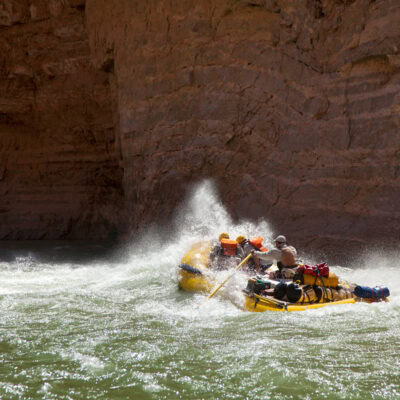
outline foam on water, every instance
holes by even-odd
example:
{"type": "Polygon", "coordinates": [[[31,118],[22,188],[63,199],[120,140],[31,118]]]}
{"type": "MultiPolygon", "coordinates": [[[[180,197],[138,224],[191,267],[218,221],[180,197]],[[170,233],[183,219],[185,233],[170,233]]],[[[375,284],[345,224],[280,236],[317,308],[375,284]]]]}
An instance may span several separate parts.
{"type": "MultiPolygon", "coordinates": [[[[344,279],[368,286],[388,286],[392,294],[390,303],[361,304],[330,307],[298,313],[249,313],[242,310],[242,290],[246,284],[247,276],[239,270],[212,299],[205,301],[205,296],[179,291],[177,287],[177,268],[183,255],[194,242],[208,238],[216,238],[221,231],[228,231],[231,236],[260,234],[269,247],[273,234],[267,221],[234,223],[219,200],[215,187],[208,180],[193,190],[176,214],[174,227],[167,231],[149,231],[114,260],[87,264],[38,262],[34,256],[20,257],[13,261],[0,263],[0,322],[3,363],[0,369],[0,396],[8,399],[77,398],[197,399],[324,398],[394,399],[400,397],[400,362],[396,354],[400,353],[400,270],[398,266],[398,254],[369,253],[353,265],[332,267],[344,279]]],[[[222,282],[230,272],[221,270],[217,280],[222,282]]]]}
{"type": "MultiPolygon", "coordinates": [[[[215,187],[207,180],[192,191],[176,215],[175,229],[160,234],[154,230],[143,236],[126,251],[126,260],[107,264],[98,263],[93,265],[66,264],[58,265],[39,263],[32,257],[20,257],[10,263],[0,263],[0,295],[8,295],[61,292],[66,291],[70,293],[85,291],[91,292],[118,293],[118,287],[123,288],[129,285],[141,287],[147,293],[154,282],[169,283],[166,287],[175,289],[177,278],[177,266],[184,254],[194,242],[217,237],[221,231],[228,231],[232,237],[242,234],[249,236],[260,233],[264,238],[264,242],[270,245],[273,235],[266,220],[255,224],[245,220],[235,225],[218,198],[215,187]]],[[[398,304],[400,288],[400,275],[398,265],[399,254],[374,254],[367,255],[355,265],[331,267],[343,278],[367,286],[386,286],[390,288],[394,307],[398,304]]],[[[226,285],[229,290],[221,289],[221,298],[229,299],[234,304],[240,303],[240,292],[246,282],[246,276],[238,272],[226,285]]],[[[154,303],[158,303],[158,298],[170,295],[175,299],[175,293],[165,291],[159,293],[154,303]]],[[[221,271],[218,278],[222,281],[229,273],[221,271]]],[[[145,300],[151,303],[151,295],[145,300]]],[[[225,309],[221,312],[226,313],[225,309]]]]}

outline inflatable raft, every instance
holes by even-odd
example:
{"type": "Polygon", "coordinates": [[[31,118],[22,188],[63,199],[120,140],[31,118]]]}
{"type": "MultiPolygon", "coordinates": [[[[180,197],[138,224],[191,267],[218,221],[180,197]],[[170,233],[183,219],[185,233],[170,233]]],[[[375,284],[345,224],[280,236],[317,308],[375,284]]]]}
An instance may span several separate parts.
{"type": "MultiPolygon", "coordinates": [[[[221,237],[216,241],[204,241],[195,243],[187,253],[183,257],[179,266],[179,287],[184,290],[190,292],[199,292],[210,293],[214,286],[219,283],[216,279],[216,271],[227,270],[234,270],[244,259],[244,252],[237,241],[225,237],[221,237]]],[[[267,251],[262,244],[263,238],[260,236],[254,236],[247,240],[243,236],[239,236],[255,249],[262,251],[267,251]]],[[[255,265],[251,263],[251,260],[246,260],[246,265],[242,270],[255,274],[255,265]]],[[[269,268],[270,264],[262,264],[261,268],[269,268]]],[[[222,234],[229,236],[226,232],[222,234]]]]}
{"type": "Polygon", "coordinates": [[[315,309],[334,305],[353,304],[357,302],[365,302],[369,303],[376,302],[389,301],[389,290],[386,288],[370,288],[352,284],[341,280],[336,287],[308,285],[304,285],[288,280],[286,281],[282,280],[278,281],[262,277],[254,277],[249,279],[247,287],[243,290],[244,296],[244,306],[245,310],[253,312],[276,311],[284,312],[303,311],[310,309],[315,309]]]}
{"type": "MultiPolygon", "coordinates": [[[[269,279],[268,275],[249,277],[247,287],[243,290],[244,300],[244,309],[252,312],[279,311],[283,312],[304,311],[308,309],[315,309],[333,305],[352,304],[358,302],[368,302],[389,301],[389,290],[385,288],[371,288],[355,285],[339,279],[334,273],[330,272],[325,276],[316,276],[304,274],[291,280],[279,280],[269,279]]],[[[188,292],[201,292],[209,295],[220,282],[217,281],[216,272],[210,268],[211,241],[196,242],[183,257],[179,266],[178,277],[178,284],[180,288],[188,292]]],[[[276,271],[276,266],[269,270],[276,271]]]]}
{"type": "Polygon", "coordinates": [[[209,268],[209,257],[211,250],[211,241],[202,241],[194,244],[188,252],[183,257],[179,266],[178,277],[178,282],[179,288],[189,292],[200,292],[209,293],[215,283],[215,280],[212,273],[209,268]]]}

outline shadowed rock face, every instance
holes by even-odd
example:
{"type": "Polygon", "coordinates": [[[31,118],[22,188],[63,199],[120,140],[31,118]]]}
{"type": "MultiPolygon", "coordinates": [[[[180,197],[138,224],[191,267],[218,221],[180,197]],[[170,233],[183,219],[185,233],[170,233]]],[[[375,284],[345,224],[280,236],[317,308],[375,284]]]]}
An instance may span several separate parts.
{"type": "MultiPolygon", "coordinates": [[[[113,210],[123,194],[129,227],[136,229],[155,221],[166,220],[182,199],[188,184],[207,177],[215,178],[225,203],[236,218],[266,218],[295,244],[328,251],[343,243],[348,247],[385,241],[394,244],[400,236],[399,200],[400,196],[400,54],[400,3],[396,0],[375,1],[365,0],[198,0],[155,0],[146,2],[117,0],[51,1],[35,9],[23,7],[24,1],[5,1],[0,17],[9,46],[21,52],[32,46],[32,31],[46,25],[38,36],[35,54],[27,64],[35,71],[16,80],[11,79],[9,60],[2,61],[2,84],[11,85],[25,100],[7,104],[2,114],[18,114],[4,123],[10,141],[18,138],[29,150],[14,150],[14,164],[10,160],[2,170],[7,171],[25,154],[42,138],[41,151],[55,162],[41,165],[48,179],[60,159],[72,167],[67,171],[80,179],[68,181],[70,203],[81,205],[56,215],[64,221],[74,211],[68,231],[73,237],[77,225],[90,232],[89,226],[103,227],[98,232],[106,233],[107,220],[118,227],[113,210]],[[64,104],[55,105],[64,98],[73,110],[62,125],[51,109],[65,110],[64,104]],[[64,155],[65,138],[71,138],[79,151],[64,155]],[[46,35],[63,44],[63,50],[46,45],[46,35]],[[75,157],[81,160],[94,157],[99,175],[93,174],[93,164],[79,163],[75,157]],[[88,201],[93,214],[88,218],[83,215],[88,201]],[[68,78],[60,78],[60,70],[66,70],[68,78]],[[41,20],[42,13],[51,13],[48,19],[41,20]],[[118,161],[123,168],[123,180],[118,167],[118,161]],[[87,134],[94,131],[95,143],[87,134]],[[17,30],[25,32],[16,38],[17,30]],[[83,19],[85,5],[86,27],[83,19]]],[[[29,174],[29,166],[23,165],[13,180],[4,172],[3,183],[14,191],[29,174]]],[[[44,198],[36,180],[24,192],[27,199],[35,193],[40,204],[44,198]]],[[[19,214],[20,204],[12,211],[5,209],[4,218],[19,214]]],[[[44,207],[37,215],[47,219],[48,209],[44,207]]],[[[13,64],[27,57],[14,55],[13,64]]]]}
{"type": "Polygon", "coordinates": [[[115,235],[121,223],[119,214],[122,200],[122,173],[115,148],[115,125],[113,109],[113,94],[107,73],[94,69],[91,64],[88,40],[85,24],[84,1],[51,0],[47,1],[7,1],[0,1],[0,239],[79,238],[107,238],[115,235]]]}

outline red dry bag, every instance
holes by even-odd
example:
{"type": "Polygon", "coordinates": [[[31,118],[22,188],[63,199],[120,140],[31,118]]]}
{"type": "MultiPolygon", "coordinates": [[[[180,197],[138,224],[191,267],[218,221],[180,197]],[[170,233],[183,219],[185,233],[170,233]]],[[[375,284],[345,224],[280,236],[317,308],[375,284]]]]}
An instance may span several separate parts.
{"type": "Polygon", "coordinates": [[[314,266],[306,265],[302,265],[298,267],[297,272],[297,273],[301,274],[312,275],[317,277],[321,276],[324,277],[328,277],[329,275],[329,267],[325,264],[327,263],[321,263],[314,266]]]}

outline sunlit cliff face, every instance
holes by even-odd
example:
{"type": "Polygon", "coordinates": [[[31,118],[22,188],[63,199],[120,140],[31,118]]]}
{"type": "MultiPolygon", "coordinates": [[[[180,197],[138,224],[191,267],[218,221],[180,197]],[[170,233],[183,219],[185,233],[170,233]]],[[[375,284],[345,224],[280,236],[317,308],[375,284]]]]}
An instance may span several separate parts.
{"type": "Polygon", "coordinates": [[[105,0],[5,2],[0,19],[3,26],[0,44],[10,55],[1,61],[2,100],[0,104],[2,156],[0,174],[2,181],[2,237],[105,237],[123,231],[123,221],[133,230],[154,223],[167,223],[173,211],[182,201],[189,185],[209,176],[215,180],[224,203],[234,218],[267,219],[276,231],[286,234],[301,245],[328,251],[342,244],[353,248],[381,241],[393,244],[400,231],[397,211],[400,194],[398,179],[400,168],[400,99],[399,92],[400,6],[397,1],[322,1],[294,2],[287,0],[236,0],[153,2],[105,0]]]}

